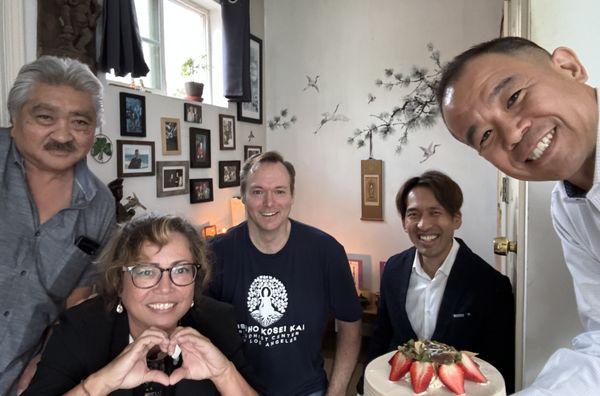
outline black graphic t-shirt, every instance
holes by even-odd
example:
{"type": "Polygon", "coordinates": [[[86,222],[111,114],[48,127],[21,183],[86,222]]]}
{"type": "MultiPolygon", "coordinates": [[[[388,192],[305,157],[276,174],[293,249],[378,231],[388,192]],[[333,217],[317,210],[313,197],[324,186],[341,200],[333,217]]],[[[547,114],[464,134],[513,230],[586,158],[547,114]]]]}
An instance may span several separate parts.
{"type": "Polygon", "coordinates": [[[320,351],[322,336],[330,312],[338,319],[349,322],[359,320],[362,314],[343,246],[326,233],[291,219],[291,231],[287,243],[279,252],[272,254],[261,253],[250,240],[246,222],[211,240],[211,246],[215,254],[214,273],[208,292],[213,298],[230,303],[235,307],[239,332],[245,344],[245,354],[266,389],[257,389],[261,394],[281,396],[300,396],[327,389],[327,380],[320,351]]]}

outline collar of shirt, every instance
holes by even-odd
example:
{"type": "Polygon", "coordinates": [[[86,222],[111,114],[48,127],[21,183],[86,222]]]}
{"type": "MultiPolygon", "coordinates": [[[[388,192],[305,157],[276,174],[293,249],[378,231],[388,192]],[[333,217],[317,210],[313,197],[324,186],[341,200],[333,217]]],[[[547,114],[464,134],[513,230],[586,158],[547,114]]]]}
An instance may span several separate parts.
{"type": "MultiPolygon", "coordinates": [[[[77,207],[86,205],[91,202],[97,192],[97,188],[93,180],[87,164],[86,158],[85,157],[75,165],[74,175],[75,183],[79,188],[80,194],[73,194],[72,206],[77,207]]],[[[9,153],[9,156],[12,155],[16,164],[20,167],[24,175],[26,174],[23,158],[15,144],[13,139],[11,138],[9,153]]]]}
{"type": "Polygon", "coordinates": [[[433,279],[426,273],[422,267],[418,250],[415,254],[412,267],[413,269],[413,273],[421,277],[430,281],[434,279],[441,273],[446,277],[448,277],[451,271],[458,252],[459,246],[458,242],[454,238],[453,241],[452,246],[449,252],[441,266],[439,267],[435,274],[433,279]]]}

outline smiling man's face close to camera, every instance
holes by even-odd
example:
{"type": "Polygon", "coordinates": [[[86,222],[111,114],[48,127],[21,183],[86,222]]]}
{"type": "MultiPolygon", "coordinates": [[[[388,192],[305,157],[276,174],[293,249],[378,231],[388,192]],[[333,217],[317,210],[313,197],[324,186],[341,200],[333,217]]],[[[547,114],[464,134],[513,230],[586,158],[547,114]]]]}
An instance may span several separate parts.
{"type": "Polygon", "coordinates": [[[442,112],[448,129],[460,141],[474,148],[486,159],[508,175],[523,180],[568,180],[584,189],[590,187],[593,174],[598,115],[595,92],[590,86],[586,85],[587,73],[573,52],[566,48],[558,48],[551,56],[523,51],[509,54],[499,53],[485,53],[468,60],[463,69],[444,91],[442,102],[442,112]]]}

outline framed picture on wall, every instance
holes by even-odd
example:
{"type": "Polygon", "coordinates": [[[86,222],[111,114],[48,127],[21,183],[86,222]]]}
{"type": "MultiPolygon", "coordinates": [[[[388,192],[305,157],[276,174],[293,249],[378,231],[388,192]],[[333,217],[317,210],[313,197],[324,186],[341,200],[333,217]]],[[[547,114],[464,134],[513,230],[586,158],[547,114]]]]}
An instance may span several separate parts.
{"type": "Polygon", "coordinates": [[[239,186],[240,184],[240,177],[239,179],[241,162],[239,161],[219,161],[218,165],[219,169],[219,188],[225,188],[239,186]]]}
{"type": "Polygon", "coordinates": [[[229,115],[219,114],[219,132],[220,150],[235,150],[236,146],[235,131],[235,118],[229,115]]]}
{"type": "Polygon", "coordinates": [[[147,141],[127,140],[117,140],[117,177],[155,176],[155,146],[154,142],[147,141]]]}
{"type": "Polygon", "coordinates": [[[146,137],[146,119],[145,98],[144,96],[123,92],[119,92],[120,102],[120,132],[122,136],[141,137],[146,137]]]}
{"type": "Polygon", "coordinates": [[[161,117],[161,129],[162,151],[162,155],[177,155],[181,154],[180,127],[180,120],[176,118],[161,117]]]}
{"type": "Polygon", "coordinates": [[[162,197],[187,194],[189,193],[189,163],[186,161],[156,161],[157,171],[157,197],[162,197]]]}
{"type": "Polygon", "coordinates": [[[211,168],[211,151],[210,130],[197,128],[190,128],[189,136],[190,158],[190,168],[211,168]]]}
{"type": "Polygon", "coordinates": [[[250,122],[251,123],[262,124],[262,110],[263,106],[262,87],[262,65],[263,61],[262,54],[262,40],[254,35],[250,35],[250,62],[249,66],[250,70],[250,102],[238,102],[238,109],[237,117],[238,121],[250,122]]]}
{"type": "Polygon", "coordinates": [[[203,179],[190,179],[190,204],[208,202],[213,201],[213,178],[205,178],[203,179]]]}
{"type": "Polygon", "coordinates": [[[262,146],[261,146],[244,145],[244,161],[253,156],[262,153],[262,146]]]}
{"type": "Polygon", "coordinates": [[[202,108],[201,106],[189,103],[184,103],[184,120],[185,122],[196,123],[202,123],[202,108]]]}
{"type": "Polygon", "coordinates": [[[362,277],[363,269],[363,261],[359,259],[353,258],[349,258],[348,261],[353,280],[358,294],[360,294],[360,290],[363,286],[363,281],[362,277]]]}
{"type": "Polygon", "coordinates": [[[209,239],[217,235],[217,230],[216,225],[208,225],[203,228],[202,233],[205,239],[209,239]]]}

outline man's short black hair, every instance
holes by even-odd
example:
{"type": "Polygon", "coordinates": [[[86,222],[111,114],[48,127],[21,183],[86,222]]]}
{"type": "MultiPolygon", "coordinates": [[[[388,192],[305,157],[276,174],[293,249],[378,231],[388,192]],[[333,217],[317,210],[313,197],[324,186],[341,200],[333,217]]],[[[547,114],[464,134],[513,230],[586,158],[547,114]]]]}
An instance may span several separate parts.
{"type": "Polygon", "coordinates": [[[551,55],[543,48],[531,41],[520,37],[502,37],[478,44],[465,51],[457,56],[443,68],[442,75],[438,84],[436,93],[436,97],[440,110],[442,108],[444,93],[448,86],[459,78],[467,62],[472,59],[481,55],[493,53],[504,54],[511,54],[523,52],[528,52],[540,54],[550,57],[551,55]]]}
{"type": "Polygon", "coordinates": [[[436,199],[448,213],[454,216],[459,213],[463,202],[463,196],[462,191],[458,184],[445,174],[438,171],[427,171],[421,175],[411,178],[404,183],[399,190],[396,196],[396,207],[401,216],[404,221],[407,210],[407,198],[409,193],[416,187],[425,187],[432,191],[436,199]]]}

